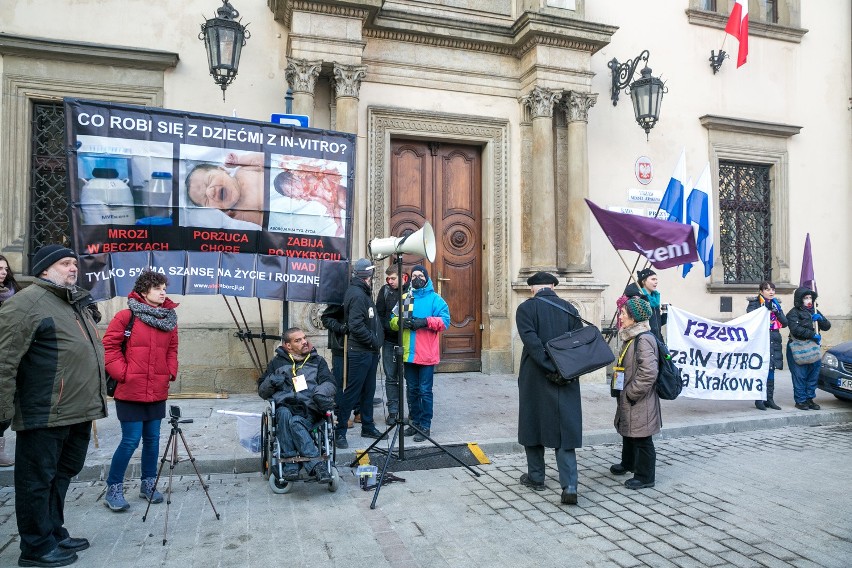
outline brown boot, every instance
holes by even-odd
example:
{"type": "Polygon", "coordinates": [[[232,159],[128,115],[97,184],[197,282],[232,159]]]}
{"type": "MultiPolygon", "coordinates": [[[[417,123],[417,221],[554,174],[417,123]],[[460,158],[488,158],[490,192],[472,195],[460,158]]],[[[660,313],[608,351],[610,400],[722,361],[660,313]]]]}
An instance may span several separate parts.
{"type": "Polygon", "coordinates": [[[5,438],[0,437],[0,467],[5,467],[14,465],[15,461],[13,456],[7,455],[5,451],[5,438]]]}

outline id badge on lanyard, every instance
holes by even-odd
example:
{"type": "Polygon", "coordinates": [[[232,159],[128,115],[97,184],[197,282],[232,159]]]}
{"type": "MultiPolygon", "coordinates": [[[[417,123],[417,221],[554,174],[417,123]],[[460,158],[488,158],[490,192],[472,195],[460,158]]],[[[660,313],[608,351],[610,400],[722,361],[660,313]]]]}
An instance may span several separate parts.
{"type": "Polygon", "coordinates": [[[611,381],[611,388],[615,390],[623,390],[624,386],[624,367],[613,367],[613,373],[611,381]]]}

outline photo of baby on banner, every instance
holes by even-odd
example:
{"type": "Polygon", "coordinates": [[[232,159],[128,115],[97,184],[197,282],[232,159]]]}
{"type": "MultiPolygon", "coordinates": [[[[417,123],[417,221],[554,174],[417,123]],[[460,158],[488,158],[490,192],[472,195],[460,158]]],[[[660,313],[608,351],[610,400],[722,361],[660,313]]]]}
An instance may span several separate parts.
{"type": "Polygon", "coordinates": [[[667,343],[673,362],[681,369],[684,385],[681,396],[694,398],[724,400],[766,400],[766,380],[770,363],[769,312],[765,310],[756,310],[724,323],[705,318],[671,306],[668,311],[667,334],[667,343]]]}
{"type": "Polygon", "coordinates": [[[273,154],[271,158],[270,176],[271,180],[268,231],[274,231],[308,235],[341,237],[345,235],[347,212],[347,178],[346,163],[332,160],[273,154]]]}

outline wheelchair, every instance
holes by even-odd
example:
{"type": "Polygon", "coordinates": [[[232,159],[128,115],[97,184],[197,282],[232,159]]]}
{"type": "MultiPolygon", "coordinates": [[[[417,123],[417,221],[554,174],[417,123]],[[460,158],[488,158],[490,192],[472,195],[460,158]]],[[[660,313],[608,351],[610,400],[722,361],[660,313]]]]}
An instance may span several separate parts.
{"type": "MultiPolygon", "coordinates": [[[[321,460],[331,476],[331,481],[327,484],[329,492],[336,492],[340,483],[340,476],[335,464],[336,450],[334,446],[334,433],[333,416],[331,411],[326,412],[323,420],[311,430],[311,436],[320,450],[320,458],[310,458],[299,456],[288,458],[281,458],[280,446],[276,433],[277,429],[276,408],[275,402],[270,400],[268,405],[261,418],[261,472],[268,481],[270,489],[277,494],[285,494],[291,491],[296,481],[284,480],[283,469],[285,463],[305,463],[312,460],[321,460]]],[[[317,482],[302,467],[298,481],[311,482],[317,482]]]]}

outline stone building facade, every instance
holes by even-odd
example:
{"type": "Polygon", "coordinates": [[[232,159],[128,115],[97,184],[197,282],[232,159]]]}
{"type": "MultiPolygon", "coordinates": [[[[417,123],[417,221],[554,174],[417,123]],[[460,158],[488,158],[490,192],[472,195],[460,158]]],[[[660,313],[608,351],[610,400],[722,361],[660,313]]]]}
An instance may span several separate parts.
{"type": "MultiPolygon", "coordinates": [[[[707,161],[712,171],[715,209],[717,260],[711,277],[704,279],[700,265],[684,279],[675,268],[659,273],[664,301],[705,316],[726,319],[741,314],[761,275],[774,280],[788,309],[798,279],[805,233],[811,233],[822,310],[836,322],[827,344],[850,339],[852,298],[842,285],[850,278],[850,157],[852,153],[850,7],[846,1],[750,0],[750,47],[748,63],[736,69],[736,41],[723,33],[733,0],[680,0],[673,2],[554,0],[269,0],[233,0],[252,34],[243,51],[239,73],[224,102],[208,74],[203,44],[196,38],[202,14],[212,14],[218,2],[192,0],[167,8],[136,0],[63,3],[47,13],[26,2],[9,1],[0,8],[0,245],[18,272],[27,270],[35,232],[50,211],[33,210],[36,107],[73,96],[264,120],[285,110],[287,89],[292,92],[292,113],[310,115],[312,126],[357,133],[353,258],[364,255],[371,238],[402,234],[429,220],[438,230],[439,255],[430,273],[450,302],[455,333],[444,338],[445,371],[514,372],[521,350],[514,325],[514,309],[530,294],[524,279],[539,269],[559,275],[558,293],[574,303],[584,318],[607,326],[628,276],[624,265],[589,215],[584,198],[608,207],[630,207],[643,214],[657,204],[629,201],[639,188],[662,192],[681,151],[686,150],[688,175],[696,177],[707,161]],[[647,136],[635,123],[628,94],[612,105],[610,60],[634,58],[647,49],[649,65],[667,84],[659,121],[647,136]],[[719,187],[755,178],[762,188],[756,213],[744,197],[720,196],[719,187]],[[714,74],[707,58],[723,44],[733,56],[714,74]],[[641,157],[652,173],[640,180],[636,169],[641,157]],[[730,222],[745,211],[743,224],[730,222]]],[[[180,388],[185,391],[252,391],[254,371],[221,297],[182,297],[180,388]]],[[[258,332],[261,309],[267,331],[277,333],[282,317],[279,302],[243,302],[248,324],[258,332]]],[[[288,322],[305,327],[318,345],[325,343],[315,304],[290,304],[288,322]]],[[[109,317],[124,304],[115,298],[104,309],[109,317]]],[[[636,254],[621,253],[631,266],[636,254]]]]}

